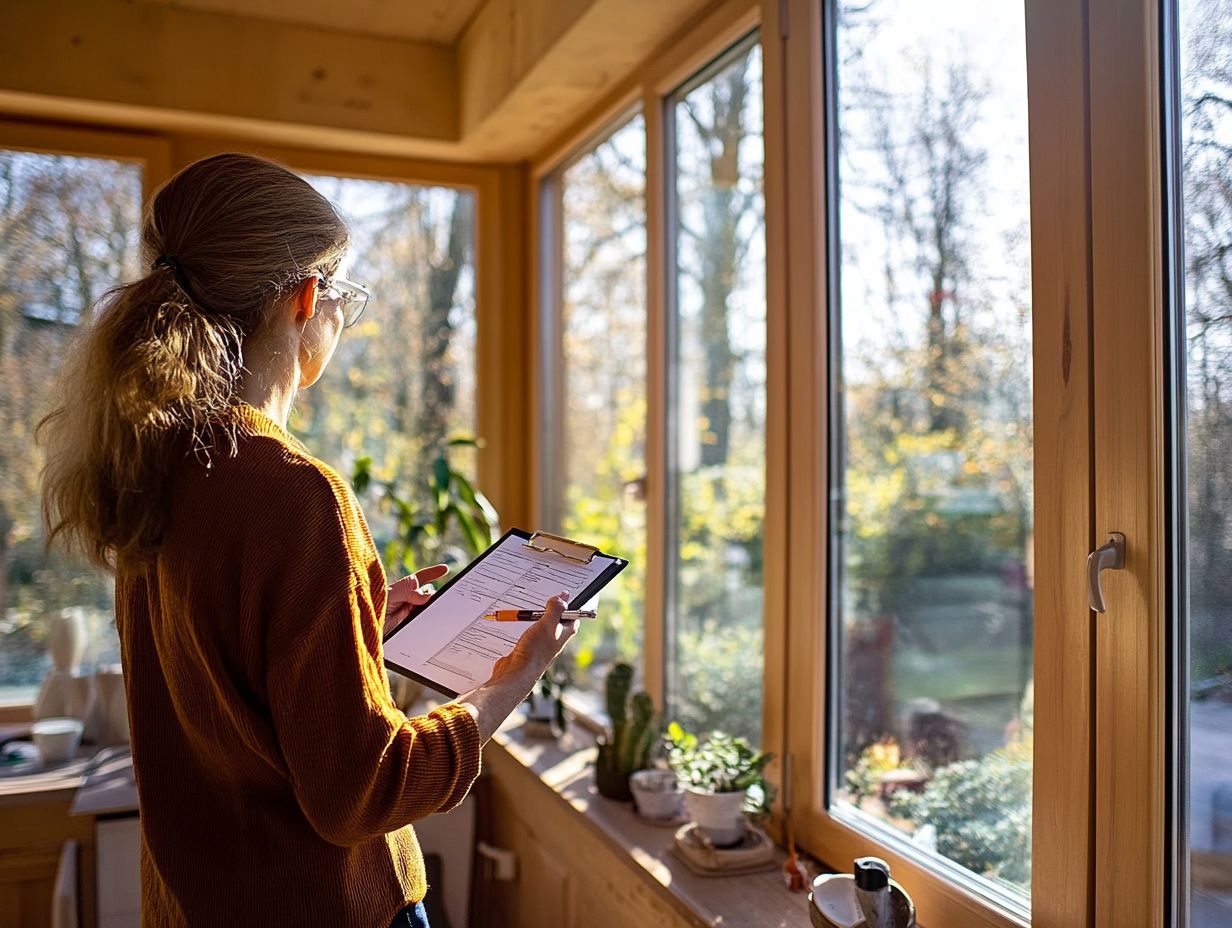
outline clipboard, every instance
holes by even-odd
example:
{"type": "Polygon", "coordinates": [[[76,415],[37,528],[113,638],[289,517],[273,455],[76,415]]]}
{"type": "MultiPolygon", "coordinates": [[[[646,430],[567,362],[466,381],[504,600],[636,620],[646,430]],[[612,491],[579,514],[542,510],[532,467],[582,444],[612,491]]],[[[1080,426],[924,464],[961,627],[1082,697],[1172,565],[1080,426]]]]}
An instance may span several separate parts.
{"type": "Polygon", "coordinates": [[[628,565],[626,560],[603,552],[595,547],[553,534],[512,528],[441,587],[428,603],[413,608],[409,616],[384,637],[384,665],[453,699],[489,679],[493,663],[510,652],[530,623],[498,623],[485,620],[481,616],[498,608],[541,608],[549,597],[568,590],[568,608],[581,608],[628,565]]]}

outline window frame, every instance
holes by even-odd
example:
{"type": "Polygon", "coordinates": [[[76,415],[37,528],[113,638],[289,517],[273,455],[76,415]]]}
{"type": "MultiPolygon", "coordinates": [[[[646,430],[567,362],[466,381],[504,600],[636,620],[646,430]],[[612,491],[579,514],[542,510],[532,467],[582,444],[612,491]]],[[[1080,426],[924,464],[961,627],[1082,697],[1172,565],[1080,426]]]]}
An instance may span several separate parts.
{"type": "Polygon", "coordinates": [[[785,803],[796,833],[807,847],[834,865],[868,853],[885,857],[912,893],[926,923],[1005,928],[1030,924],[1087,925],[1094,898],[1090,877],[1094,861],[1092,668],[1094,631],[1082,569],[1094,535],[1094,464],[1091,453],[1092,391],[1089,155],[1084,143],[1066,147],[1049,144],[1059,136],[1085,141],[1089,117],[1086,9],[1060,0],[1026,0],[1032,258],[1036,537],[1055,539],[1055,548],[1035,559],[1035,616],[1035,683],[1036,707],[1031,914],[999,907],[966,881],[909,853],[907,843],[856,828],[829,813],[826,776],[832,761],[830,722],[830,512],[823,488],[829,487],[832,377],[830,336],[838,296],[830,269],[837,266],[833,0],[791,0],[766,10],[784,36],[776,67],[767,54],[767,74],[779,77],[777,88],[767,84],[767,114],[780,94],[783,108],[768,126],[767,149],[783,151],[790,198],[780,188],[775,204],[787,230],[791,387],[791,492],[787,680],[793,699],[788,717],[785,803]]]}
{"type": "MultiPolygon", "coordinates": [[[[828,759],[828,517],[830,329],[834,296],[829,269],[835,246],[833,135],[831,0],[762,0],[760,8],[728,3],[709,17],[711,32],[659,53],[607,105],[607,113],[641,95],[647,124],[647,272],[649,328],[648,510],[650,562],[662,564],[667,545],[665,482],[668,311],[670,307],[670,125],[663,108],[671,93],[752,27],[761,29],[765,109],[766,297],[768,304],[768,419],[766,423],[765,608],[764,744],[781,755],[769,772],[781,787],[775,833],[788,817],[802,846],[833,864],[869,853],[888,858],[930,923],[1005,928],[1027,924],[1023,912],[1004,911],[956,880],[829,815],[824,788],[828,759]]],[[[1095,543],[1093,276],[1089,253],[1093,193],[1090,142],[1090,17],[1115,19],[1112,0],[1089,0],[1090,7],[1060,0],[1025,0],[1026,50],[1030,124],[1035,450],[1037,536],[1056,536],[1056,550],[1035,559],[1035,623],[1036,759],[1034,775],[1031,918],[1046,924],[1086,924],[1095,907],[1094,684],[1096,628],[1086,603],[1082,562],[1095,543]],[[1049,143],[1056,137],[1084,139],[1063,148],[1049,143]],[[1064,344],[1067,357],[1058,365],[1056,346],[1064,344]]],[[[665,572],[661,567],[647,575],[645,680],[663,704],[665,572]]],[[[547,150],[532,170],[531,198],[542,195],[541,179],[605,118],[600,114],[547,150]]],[[[541,251],[535,288],[552,279],[552,260],[541,251]]]]}

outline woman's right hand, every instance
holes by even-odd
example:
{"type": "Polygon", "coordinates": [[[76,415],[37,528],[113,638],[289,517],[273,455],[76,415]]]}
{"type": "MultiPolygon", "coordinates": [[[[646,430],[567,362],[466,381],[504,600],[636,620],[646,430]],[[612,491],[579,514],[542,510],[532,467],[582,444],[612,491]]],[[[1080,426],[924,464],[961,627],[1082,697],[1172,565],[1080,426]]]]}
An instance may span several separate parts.
{"type": "Polygon", "coordinates": [[[561,623],[560,616],[566,607],[567,595],[563,593],[547,601],[544,615],[524,631],[511,653],[496,662],[489,680],[473,691],[460,697],[459,702],[470,711],[478,725],[482,742],[486,742],[506,719],[529,695],[538,680],[576,632],[576,622],[561,623]]]}
{"type": "Polygon", "coordinates": [[[523,678],[529,674],[531,688],[539,679],[566,644],[576,633],[576,622],[561,622],[560,617],[567,604],[567,594],[563,593],[547,601],[544,615],[525,630],[510,654],[499,659],[494,665],[490,683],[506,677],[523,678]]]}

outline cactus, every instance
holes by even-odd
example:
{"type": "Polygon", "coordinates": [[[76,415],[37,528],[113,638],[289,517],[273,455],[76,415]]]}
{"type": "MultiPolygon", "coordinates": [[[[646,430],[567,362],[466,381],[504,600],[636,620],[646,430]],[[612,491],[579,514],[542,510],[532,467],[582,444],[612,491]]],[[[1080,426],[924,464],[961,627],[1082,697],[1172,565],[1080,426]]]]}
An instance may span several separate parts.
{"type": "Polygon", "coordinates": [[[616,799],[631,799],[628,789],[628,775],[648,766],[650,752],[661,730],[661,722],[655,711],[651,697],[645,691],[633,694],[631,704],[629,698],[632,687],[633,669],[628,664],[618,663],[611,668],[606,679],[605,694],[608,713],[611,725],[610,731],[600,737],[596,773],[596,780],[601,794],[616,799]]]}
{"type": "Polygon", "coordinates": [[[623,727],[627,717],[626,707],[633,680],[633,668],[627,663],[617,663],[609,670],[605,683],[606,710],[614,731],[619,727],[623,727]]]}
{"type": "Polygon", "coordinates": [[[631,773],[645,765],[646,759],[641,750],[645,733],[654,721],[654,707],[650,696],[644,692],[638,692],[633,697],[631,707],[631,717],[621,734],[618,744],[618,765],[625,773],[631,773]]]}

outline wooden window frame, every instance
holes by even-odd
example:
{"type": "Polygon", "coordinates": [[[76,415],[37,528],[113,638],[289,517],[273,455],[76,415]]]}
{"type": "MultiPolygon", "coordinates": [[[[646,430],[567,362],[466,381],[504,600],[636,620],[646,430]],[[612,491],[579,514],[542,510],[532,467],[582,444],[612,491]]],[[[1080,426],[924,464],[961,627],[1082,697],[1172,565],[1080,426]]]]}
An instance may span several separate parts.
{"type": "Polygon", "coordinates": [[[1168,204],[1164,177],[1182,166],[1165,160],[1177,116],[1165,94],[1177,77],[1175,51],[1163,12],[1169,0],[1088,0],[1090,19],[1093,347],[1096,544],[1102,544],[1111,530],[1126,535],[1126,569],[1105,573],[1104,591],[1109,611],[1099,619],[1094,640],[1094,856],[1093,923],[1097,928],[1161,928],[1179,916],[1186,872],[1171,855],[1177,789],[1171,774],[1186,759],[1174,757],[1176,658],[1170,647],[1172,610],[1169,577],[1169,482],[1176,479],[1169,461],[1169,432],[1178,399],[1169,396],[1169,325],[1184,303],[1176,301],[1185,281],[1169,279],[1175,253],[1164,235],[1180,236],[1178,203],[1168,204]]]}
{"type": "MultiPolygon", "coordinates": [[[[1035,742],[1031,920],[1041,925],[1088,926],[1095,899],[1092,878],[1095,856],[1093,669],[1097,626],[1086,602],[1083,562],[1095,536],[1095,464],[1091,450],[1095,373],[1091,331],[1095,312],[1089,244],[1092,226],[1089,75],[1087,5],[1054,0],[1025,0],[1030,131],[1035,465],[1037,537],[1049,537],[1048,550],[1037,551],[1035,563],[1035,742]]],[[[788,768],[785,775],[784,809],[802,843],[824,860],[839,866],[864,853],[885,857],[914,896],[924,924],[1007,928],[1030,923],[1023,912],[1001,908],[977,890],[978,881],[955,878],[911,853],[906,842],[876,837],[833,816],[828,809],[829,722],[828,711],[828,503],[830,362],[827,331],[836,294],[828,273],[835,261],[832,97],[832,0],[787,0],[766,6],[765,34],[779,33],[780,44],[766,48],[768,150],[781,153],[783,178],[768,188],[767,211],[783,218],[767,226],[785,240],[790,393],[789,478],[792,508],[787,539],[786,682],[788,768]]]]}

